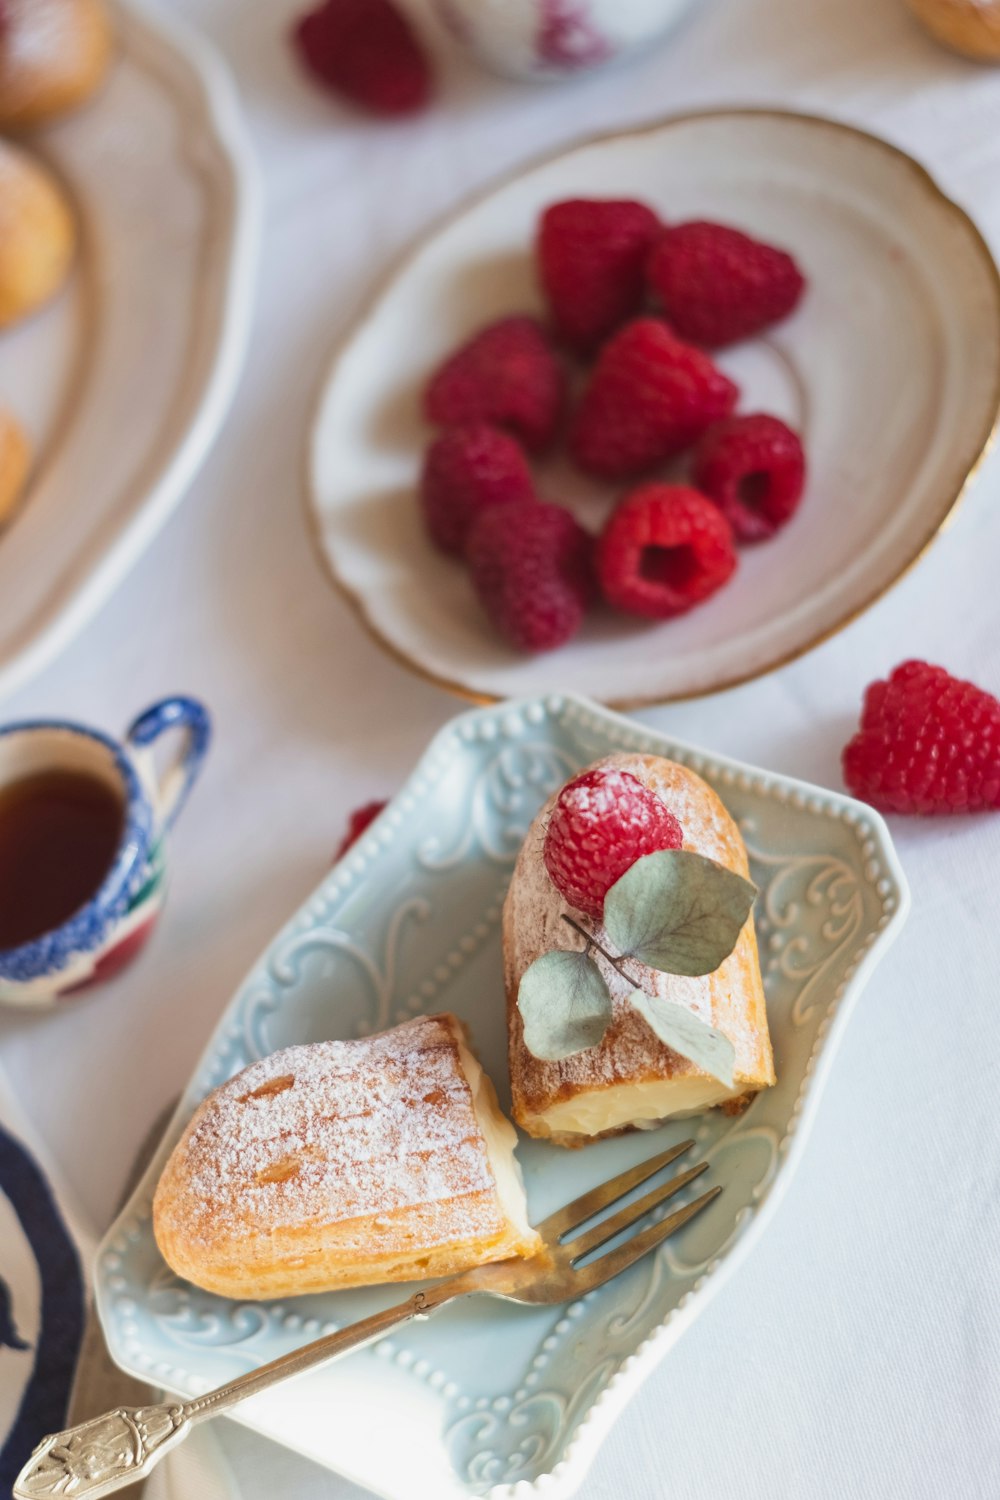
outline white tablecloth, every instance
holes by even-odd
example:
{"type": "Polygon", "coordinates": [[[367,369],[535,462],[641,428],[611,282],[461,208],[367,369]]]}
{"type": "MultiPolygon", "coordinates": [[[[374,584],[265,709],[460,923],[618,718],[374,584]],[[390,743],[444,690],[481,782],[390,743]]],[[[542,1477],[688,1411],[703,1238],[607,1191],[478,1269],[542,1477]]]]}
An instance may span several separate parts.
{"type": "MultiPolygon", "coordinates": [[[[150,951],[124,980],[48,1018],[0,1018],[0,1051],[27,1109],[96,1223],[106,1222],[136,1145],[164,1102],[181,1088],[220,1008],[264,942],[325,870],[348,807],[393,788],[456,703],[399,669],[367,640],[324,580],[307,539],[302,500],[303,448],[315,392],[332,344],[395,251],[464,193],[534,152],[580,135],[710,103],[771,102],[833,114],[874,129],[918,155],[976,218],[1000,252],[1000,73],[960,62],[925,41],[895,0],[701,0],[671,42],[632,67],[556,90],[525,90],[482,76],[440,41],[443,101],[420,122],[385,127],[348,116],[302,84],[283,40],[296,0],[173,0],[213,37],[236,71],[264,172],[267,218],[258,310],[246,376],[216,450],[178,514],[111,603],[55,666],[2,710],[5,718],[49,710],[118,729],[147,701],[177,688],[203,695],[216,714],[217,740],[198,792],[175,832],[171,904],[150,951]]],[[[848,1033],[798,1176],[763,1243],[638,1396],[602,1451],[583,1492],[591,1500],[930,1500],[939,1496],[994,1500],[1000,1492],[1000,1117],[997,1110],[1000,818],[894,823],[915,896],[910,926],[869,987],[848,1033]]],[[[648,714],[680,736],[793,774],[839,786],[839,756],[867,680],[909,655],[923,655],[1000,690],[1000,463],[988,464],[958,521],[905,583],[843,635],[780,674],[717,698],[648,714]]],[[[258,1440],[225,1434],[250,1498],[355,1500],[360,1492],[258,1440]]]]}

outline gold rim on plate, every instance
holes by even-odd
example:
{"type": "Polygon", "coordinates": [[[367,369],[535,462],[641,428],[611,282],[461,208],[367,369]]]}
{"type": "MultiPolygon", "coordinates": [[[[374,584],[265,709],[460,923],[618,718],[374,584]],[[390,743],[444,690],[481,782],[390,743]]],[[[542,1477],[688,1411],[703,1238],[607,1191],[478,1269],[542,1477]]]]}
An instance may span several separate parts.
{"type": "MultiPolygon", "coordinates": [[[[305,457],[304,498],[307,510],[307,531],[322,568],[370,638],[396,662],[425,681],[471,703],[485,705],[502,701],[502,696],[478,691],[466,684],[433,671],[386,636],[372,620],[365,601],[340,574],[322,539],[315,457],[325,397],[347,348],[360,334],[388,290],[430,242],[470,210],[528,173],[580,150],[609,142],[641,137],[693,121],[756,118],[790,120],[862,140],[897,159],[964,230],[980,256],[995,294],[998,327],[1000,323],[1000,272],[983,235],[968,213],[944,192],[930,172],[903,149],[863,129],[827,117],[769,107],[742,107],[690,111],[664,117],[637,127],[597,133],[543,153],[492,179],[435,221],[395,257],[335,346],[334,354],[324,372],[309,431],[305,457]]],[[[1000,423],[1000,368],[998,364],[987,424],[973,451],[963,458],[955,479],[941,496],[940,511],[929,530],[920,536],[893,576],[829,627],[765,665],[709,686],[682,692],[606,700],[606,707],[624,712],[711,696],[769,675],[801,657],[839,633],[879,601],[915,567],[949,523],[995,441],[1000,423]]]]}

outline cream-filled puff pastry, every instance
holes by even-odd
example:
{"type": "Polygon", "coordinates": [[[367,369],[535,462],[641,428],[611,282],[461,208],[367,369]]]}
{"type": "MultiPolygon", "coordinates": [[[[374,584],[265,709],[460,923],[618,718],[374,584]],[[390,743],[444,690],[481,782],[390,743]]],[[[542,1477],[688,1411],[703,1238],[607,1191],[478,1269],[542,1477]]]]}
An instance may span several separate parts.
{"type": "Polygon", "coordinates": [[[528,1224],[523,1189],[514,1153],[516,1133],[499,1109],[493,1086],[469,1048],[465,1027],[449,1014],[419,1018],[368,1039],[295,1045],[255,1063],[208,1096],[196,1112],[165,1167],[154,1199],[154,1230],[160,1250],[173,1271],[209,1292],[240,1299],[282,1297],[358,1285],[442,1276],[491,1261],[537,1254],[541,1241],[528,1224]]]}
{"type": "MultiPolygon", "coordinates": [[[[733,950],[716,971],[698,978],[664,972],[633,963],[630,972],[652,993],[684,1005],[731,1041],[735,1054],[734,1082],[731,1088],[661,1042],[627,997],[636,987],[597,953],[593,956],[611,992],[613,1016],[600,1044],[554,1061],[539,1059],[528,1050],[517,1002],[521,978],[531,964],[550,951],[579,945],[562,920],[573,910],[550,879],[543,856],[546,830],[558,793],[538,813],[519,855],[503,911],[503,937],[513,1115],[526,1132],[567,1147],[632,1128],[649,1128],[668,1117],[693,1114],[717,1105],[734,1112],[744,1107],[754,1093],[776,1082],[752,913],[747,919],[733,950]]],[[[745,847],[737,826],[711,788],[691,770],[659,756],[616,754],[597,764],[627,771],[663,800],[683,828],[683,848],[706,857],[745,877],[749,871],[745,847]]],[[[590,925],[598,939],[608,941],[603,927],[590,925]]]]}

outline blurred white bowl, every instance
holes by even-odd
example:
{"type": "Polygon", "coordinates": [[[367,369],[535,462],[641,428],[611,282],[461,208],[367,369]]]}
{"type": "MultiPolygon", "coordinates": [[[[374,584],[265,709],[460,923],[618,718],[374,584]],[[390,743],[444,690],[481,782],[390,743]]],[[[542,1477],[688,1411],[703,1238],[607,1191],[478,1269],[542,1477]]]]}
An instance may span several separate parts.
{"type": "Polygon", "coordinates": [[[504,75],[527,81],[560,80],[607,64],[664,33],[689,7],[693,0],[433,0],[439,15],[454,36],[487,67],[504,75]]]}

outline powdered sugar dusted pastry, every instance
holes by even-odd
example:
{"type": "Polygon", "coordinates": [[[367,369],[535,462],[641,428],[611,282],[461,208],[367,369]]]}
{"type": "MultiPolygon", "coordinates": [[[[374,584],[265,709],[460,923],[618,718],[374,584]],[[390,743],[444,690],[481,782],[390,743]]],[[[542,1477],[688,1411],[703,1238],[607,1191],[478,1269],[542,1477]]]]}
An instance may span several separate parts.
{"type": "MultiPolygon", "coordinates": [[[[662,972],[631,960],[627,968],[644,990],[684,1005],[730,1040],[736,1055],[731,1088],[661,1042],[627,998],[635,988],[599,954],[592,955],[611,992],[613,1016],[601,1043],[555,1061],[542,1061],[527,1049],[517,1000],[522,975],[533,962],[554,949],[583,949],[584,941],[563,921],[564,913],[580,919],[606,948],[611,943],[601,922],[569,905],[551,880],[542,855],[546,833],[558,797],[555,793],[535,819],[519,855],[503,912],[503,939],[508,1015],[510,1067],[514,1117],[528,1133],[570,1146],[627,1129],[649,1127],[670,1116],[696,1113],[716,1105],[739,1110],[753,1093],[774,1083],[775,1077],[752,914],[748,917],[732,952],[715,971],[700,978],[662,972]]],[[[746,851],[739,830],[712,789],[690,770],[661,757],[617,753],[597,765],[628,772],[659,797],[681,825],[683,848],[706,857],[745,877],[748,871],[746,851]]]]}
{"type": "Polygon", "coordinates": [[[112,51],[112,28],[106,0],[0,0],[0,126],[18,129],[43,124],[76,109],[98,89],[107,74],[112,51]]]}
{"type": "Polygon", "coordinates": [[[50,171],[31,155],[10,144],[0,141],[0,328],[18,322],[50,299],[65,282],[73,259],[76,237],[75,222],[66,194],[50,171]]]}
{"type": "Polygon", "coordinates": [[[21,497],[31,462],[31,450],[28,438],[20,424],[10,412],[0,407],[0,528],[10,519],[21,497]]]}
{"type": "Polygon", "coordinates": [[[523,1190],[514,1154],[515,1132],[500,1111],[491,1083],[470,1050],[464,1026],[446,1013],[413,1021],[371,1038],[291,1046],[251,1066],[204,1099],[166,1165],[154,1198],[154,1229],[159,1248],[173,1271],[206,1290],[237,1299],[280,1297],[357,1285],[443,1276],[483,1263],[536,1253],[541,1243],[527,1222],[523,1190]]]}

